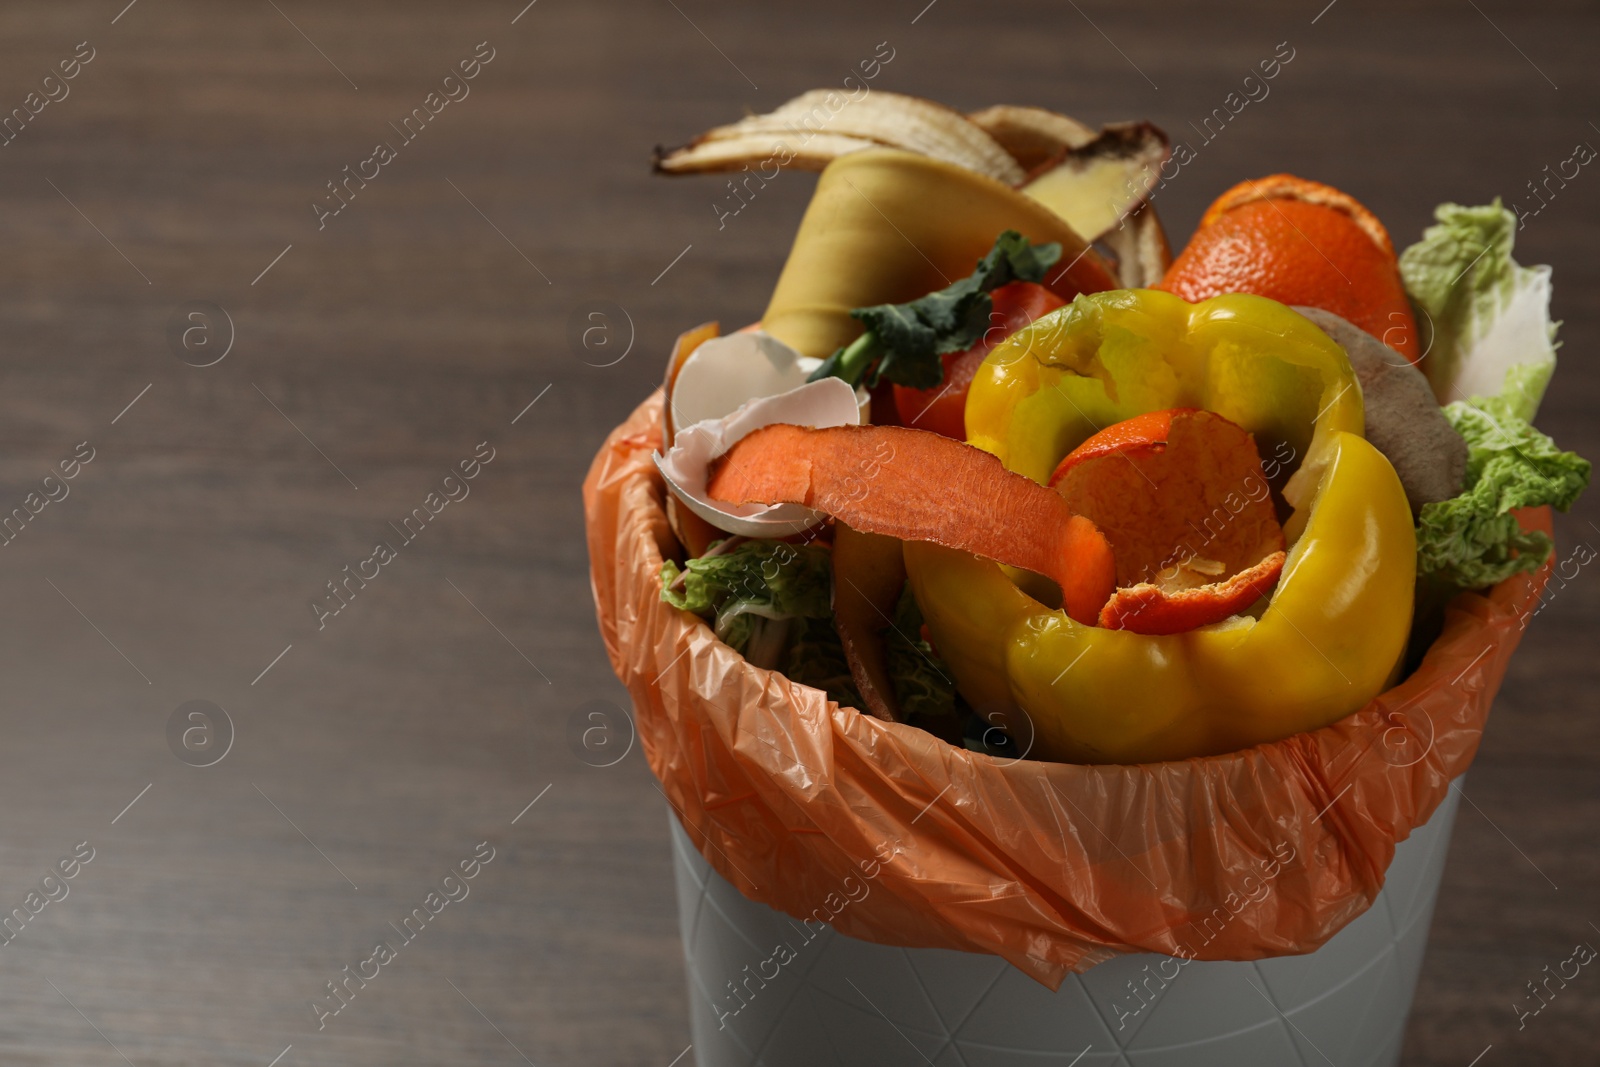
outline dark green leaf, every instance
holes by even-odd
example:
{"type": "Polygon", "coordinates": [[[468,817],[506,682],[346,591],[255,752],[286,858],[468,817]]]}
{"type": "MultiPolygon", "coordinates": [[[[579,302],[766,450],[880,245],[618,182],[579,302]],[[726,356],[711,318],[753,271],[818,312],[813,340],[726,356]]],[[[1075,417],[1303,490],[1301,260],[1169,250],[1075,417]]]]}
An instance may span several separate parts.
{"type": "Polygon", "coordinates": [[[856,385],[865,376],[871,386],[883,379],[912,388],[927,389],[938,386],[944,375],[939,355],[966,350],[979,341],[990,326],[993,290],[1014,281],[1043,282],[1046,273],[1062,256],[1059,244],[1034,245],[1015,230],[1001,233],[990,252],[979,262],[974,273],[940,290],[905,304],[887,304],[855,309],[851,313],[868,328],[862,339],[831,357],[810,379],[838,376],[856,385]],[[876,355],[877,364],[868,374],[868,365],[876,355]]]}

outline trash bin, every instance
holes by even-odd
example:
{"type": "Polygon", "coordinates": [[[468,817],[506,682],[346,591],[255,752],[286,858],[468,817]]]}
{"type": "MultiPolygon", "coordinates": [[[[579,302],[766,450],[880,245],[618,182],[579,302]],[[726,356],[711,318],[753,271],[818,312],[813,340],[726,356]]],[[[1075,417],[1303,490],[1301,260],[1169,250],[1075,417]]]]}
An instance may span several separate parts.
{"type": "MultiPolygon", "coordinates": [[[[1077,765],[990,757],[831,703],[824,694],[742,660],[698,619],[661,602],[663,555],[677,550],[663,511],[664,488],[649,456],[662,442],[659,392],[608,438],[584,485],[592,580],[607,653],[633,699],[640,745],[681,825],[673,827],[699,1064],[907,1063],[1013,1065],[1392,1064],[1396,1062],[1457,802],[1498,687],[1550,570],[1514,576],[1481,594],[1460,594],[1417,669],[1362,709],[1329,726],[1222,756],[1142,765],[1077,765]]],[[[1550,533],[1548,507],[1521,514],[1523,525],[1550,533]]]]}
{"type": "Polygon", "coordinates": [[[1343,1067],[1392,1067],[1397,1064],[1459,800],[1454,788],[1429,821],[1398,845],[1383,889],[1369,909],[1314,953],[1248,962],[1189,961],[1151,954],[1122,955],[1067,979],[1055,993],[998,957],[940,949],[891,947],[854,939],[819,924],[805,924],[743,895],[704,860],[674,816],[670,817],[680,918],[688,977],[694,1055],[700,1067],[813,1067],[927,1062],[942,1067],[990,1067],[1126,1065],[1133,1067],[1272,1067],[1330,1063],[1343,1067]]]}

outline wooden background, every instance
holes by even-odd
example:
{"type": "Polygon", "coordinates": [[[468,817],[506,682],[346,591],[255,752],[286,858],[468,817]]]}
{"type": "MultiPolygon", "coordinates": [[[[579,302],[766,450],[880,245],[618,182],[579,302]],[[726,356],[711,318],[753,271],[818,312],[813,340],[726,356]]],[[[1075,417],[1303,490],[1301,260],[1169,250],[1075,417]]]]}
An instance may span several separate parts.
{"type": "MultiPolygon", "coordinates": [[[[313,4],[305,0],[84,0],[0,8],[0,110],[16,106],[85,39],[96,56],[0,155],[0,512],[10,512],[82,441],[96,457],[0,556],[0,912],[19,907],[54,862],[84,840],[96,856],[0,953],[0,1061],[9,1064],[363,1064],[669,1064],[689,1042],[663,804],[637,751],[602,769],[573,754],[573,716],[590,701],[622,702],[592,622],[577,487],[602,435],[652,388],[673,335],[710,317],[735,325],[759,315],[814,179],[786,174],[719,229],[716,179],[668,181],[648,174],[650,148],[840,79],[886,40],[895,54],[875,85],[971,107],[1003,102],[1047,104],[1094,122],[1148,116],[1181,137],[1284,40],[1296,58],[1157,201],[1180,242],[1212,196],[1238,179],[1286,169],[1354,192],[1409,243],[1441,199],[1515,198],[1584,139],[1599,145],[1592,7],[1483,0],[1411,5],[1352,0],[1217,5],[981,4],[968,0],[738,5],[701,0],[313,4]],[[497,852],[471,885],[320,1033],[310,1004],[482,840],[497,852]],[[484,440],[496,457],[453,504],[320,631],[309,605],[484,440]],[[310,204],[484,40],[495,57],[455,102],[319,232],[310,204]],[[214,767],[185,766],[166,739],[174,709],[197,698],[225,708],[236,738],[214,767]],[[168,345],[168,316],[195,299],[225,308],[235,341],[221,363],[190,367],[168,345]],[[568,323],[610,306],[618,363],[570,344],[568,323]]],[[[1448,1066],[1594,1063],[1600,976],[1586,971],[1518,1031],[1525,982],[1600,936],[1595,635],[1600,579],[1585,567],[1533,623],[1471,772],[1410,1033],[1406,1063],[1448,1066]]],[[[1564,363],[1541,420],[1566,445],[1600,457],[1594,351],[1600,336],[1600,172],[1587,167],[1518,234],[1522,261],[1554,264],[1564,363]]],[[[1600,538],[1594,497],[1557,524],[1563,553],[1600,538]]]]}

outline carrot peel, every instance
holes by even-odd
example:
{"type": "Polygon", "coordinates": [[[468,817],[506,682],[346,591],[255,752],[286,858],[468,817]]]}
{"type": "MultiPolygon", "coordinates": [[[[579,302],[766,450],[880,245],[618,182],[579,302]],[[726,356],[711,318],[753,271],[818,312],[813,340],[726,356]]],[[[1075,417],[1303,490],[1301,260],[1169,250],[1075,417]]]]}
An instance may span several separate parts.
{"type": "Polygon", "coordinates": [[[777,423],[751,432],[712,464],[707,490],[711,499],[727,503],[795,503],[822,511],[858,530],[908,540],[927,541],[1042,574],[1060,584],[1065,612],[1075,620],[1092,626],[1115,588],[1116,568],[1110,544],[1093,522],[1073,512],[1061,494],[1005,468],[996,457],[975,447],[932,432],[893,426],[843,426],[817,429],[777,423]]]}

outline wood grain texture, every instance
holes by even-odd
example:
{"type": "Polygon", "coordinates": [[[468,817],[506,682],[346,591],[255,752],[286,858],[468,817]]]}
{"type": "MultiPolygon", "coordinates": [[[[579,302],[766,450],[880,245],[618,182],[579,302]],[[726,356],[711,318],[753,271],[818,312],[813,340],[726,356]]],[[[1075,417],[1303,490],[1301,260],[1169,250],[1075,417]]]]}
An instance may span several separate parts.
{"type": "MultiPolygon", "coordinates": [[[[87,840],[96,856],[0,953],[0,1063],[242,1065],[323,1064],[669,1063],[689,1042],[663,804],[637,751],[602,769],[573,755],[572,717],[591,700],[622,702],[597,639],[586,578],[578,484],[600,439],[654,384],[673,335],[708,318],[739,325],[760,313],[815,177],[787,173],[719,226],[720,179],[652,179],[650,149],[842,78],[883,40],[895,49],[876,85],[974,108],[1002,101],[1053,106],[1092,122],[1149,117],[1199,149],[1157,201],[1180,242],[1213,195],[1240,178],[1285,170],[1333,183],[1364,199],[1406,243],[1441,199],[1516,198],[1583,139],[1599,144],[1591,47],[1600,19],[1585,5],[1311,3],[1192,5],[897,3],[347,3],[97,0],[6,5],[0,14],[0,109],[16,106],[85,39],[96,55],[0,154],[0,513],[8,512],[82,441],[95,459],[0,554],[0,912],[20,905],[54,861],[87,840]],[[496,858],[323,1030],[309,1005],[485,839],[496,858]],[[496,458],[322,630],[309,606],[485,440],[496,458]],[[495,58],[320,231],[311,204],[485,40],[495,58]],[[222,705],[237,728],[232,750],[215,767],[187,767],[168,749],[168,717],[191,698],[222,705]],[[220,364],[188,367],[168,348],[168,316],[192,299],[225,307],[237,338],[220,364]],[[1190,131],[1284,40],[1294,61],[1209,144],[1190,131]],[[626,312],[604,357],[570,344],[571,325],[609,302],[626,312]]],[[[1409,1036],[1406,1063],[1462,1067],[1492,1044],[1482,1065],[1593,1063],[1600,977],[1586,972],[1519,1031],[1524,982],[1599,936],[1598,577],[1585,567],[1532,623],[1470,777],[1409,1036]]],[[[1554,264],[1564,363],[1542,420],[1564,444],[1598,456],[1600,176],[1585,168],[1518,234],[1521,259],[1554,264]]],[[[1600,537],[1593,499],[1557,523],[1563,552],[1600,537]]]]}

